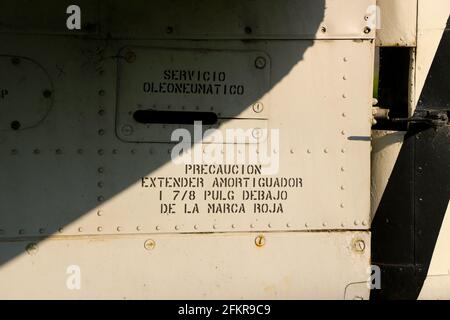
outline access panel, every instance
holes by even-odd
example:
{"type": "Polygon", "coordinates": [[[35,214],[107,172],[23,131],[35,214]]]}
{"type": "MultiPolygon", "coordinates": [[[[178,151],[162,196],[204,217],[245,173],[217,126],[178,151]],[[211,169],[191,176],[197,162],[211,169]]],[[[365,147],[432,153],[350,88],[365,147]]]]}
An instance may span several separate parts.
{"type": "MultiPolygon", "coordinates": [[[[0,216],[1,236],[68,234],[73,235],[148,232],[178,233],[183,232],[231,232],[261,230],[300,230],[365,229],[369,226],[370,120],[373,41],[261,41],[249,43],[224,41],[211,43],[207,41],[116,41],[105,46],[104,41],[45,37],[28,39],[29,45],[9,39],[8,55],[16,56],[24,50],[43,67],[54,81],[52,110],[40,124],[32,129],[12,131],[1,136],[1,211],[7,213],[0,216]],[[209,67],[218,74],[223,71],[232,83],[244,84],[248,94],[241,97],[198,95],[185,98],[183,94],[147,93],[142,90],[145,82],[160,83],[165,71],[186,68],[190,65],[201,70],[209,67]],[[193,131],[186,130],[191,124],[143,124],[136,121],[134,112],[147,109],[189,112],[213,111],[218,117],[220,130],[213,131],[205,124],[193,131]],[[135,62],[129,63],[117,54],[124,47],[137,48],[135,62]],[[265,71],[254,66],[257,57],[266,57],[265,71]],[[51,40],[55,50],[49,55],[45,43],[51,40]],[[214,50],[211,56],[203,57],[205,50],[214,50]],[[123,129],[127,126],[133,127],[129,136],[123,129]],[[164,48],[165,58],[154,48],[164,48]],[[160,57],[159,65],[150,62],[160,57]],[[261,103],[262,112],[257,108],[255,104],[261,103]]],[[[24,110],[33,110],[34,105],[26,105],[24,110]]]]}
{"type": "MultiPolygon", "coordinates": [[[[368,8],[376,3],[371,0],[320,0],[252,1],[154,1],[110,1],[81,6],[89,28],[69,36],[57,19],[39,19],[23,5],[23,20],[16,22],[7,18],[25,2],[9,3],[0,12],[0,20],[8,23],[8,28],[0,27],[0,41],[9,45],[0,48],[0,63],[12,76],[0,75],[1,105],[13,111],[1,114],[0,149],[0,262],[0,296],[59,297],[125,297],[148,298],[176,297],[289,298],[312,297],[367,298],[366,280],[370,245],[370,141],[373,71],[374,31],[369,25],[368,8]],[[85,292],[67,291],[66,271],[72,264],[82,268],[85,292]],[[191,285],[180,287],[188,279],[191,285]],[[49,290],[42,292],[42,282],[49,290]]],[[[47,5],[52,14],[60,12],[59,5],[47,5]]]]}
{"type": "Polygon", "coordinates": [[[266,127],[270,103],[263,98],[270,89],[270,57],[262,51],[252,51],[176,48],[126,47],[120,50],[118,62],[117,87],[117,106],[116,133],[122,140],[132,142],[170,142],[171,134],[174,130],[182,126],[193,134],[193,125],[196,120],[214,129],[225,128],[219,124],[233,120],[233,126],[250,128],[253,126],[266,127]]]}

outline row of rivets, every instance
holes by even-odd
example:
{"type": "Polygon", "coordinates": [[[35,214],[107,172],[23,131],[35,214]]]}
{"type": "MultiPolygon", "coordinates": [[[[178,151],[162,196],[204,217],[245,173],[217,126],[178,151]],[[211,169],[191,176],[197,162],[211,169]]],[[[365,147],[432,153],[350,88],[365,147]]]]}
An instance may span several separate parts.
{"type": "MultiPolygon", "coordinates": [[[[97,149],[97,154],[101,156],[105,155],[107,153],[105,149],[97,149]]],[[[86,150],[82,149],[77,149],[76,152],[77,154],[82,155],[86,153],[86,150]]],[[[120,150],[116,149],[112,149],[110,154],[116,155],[120,154],[120,150]]],[[[37,155],[44,153],[41,149],[34,149],[33,153],[37,155]]],[[[10,153],[13,155],[19,155],[19,150],[13,148],[10,153]]],[[[129,152],[130,154],[135,155],[138,153],[138,149],[130,149],[129,152]]],[[[56,149],[55,154],[59,155],[63,154],[63,149],[56,149]]],[[[330,149],[325,147],[322,151],[323,153],[328,154],[330,153],[330,149]]],[[[311,154],[314,152],[309,148],[305,150],[307,154],[311,154]]],[[[341,147],[340,152],[342,153],[346,153],[346,149],[341,147]]],[[[153,149],[149,149],[148,152],[150,154],[154,154],[155,152],[153,149]]],[[[295,153],[295,149],[290,149],[290,153],[293,154],[295,153]]],[[[273,154],[278,154],[278,150],[273,150],[273,154]]],[[[168,149],[167,152],[170,154],[172,151],[172,149],[168,149]]],[[[238,153],[241,154],[243,150],[238,150],[238,153]]],[[[344,131],[342,131],[342,135],[346,135],[344,131]]],[[[219,151],[223,154],[224,152],[223,150],[219,151]]],[[[203,152],[205,153],[208,151],[204,150],[203,152]]],[[[257,149],[256,153],[260,153],[257,149]]]]}
{"type": "MultiPolygon", "coordinates": [[[[135,57],[132,52],[128,52],[124,57],[127,62],[131,63],[135,61],[135,57]]],[[[249,26],[246,26],[242,29],[243,33],[244,33],[249,35],[253,33],[253,28],[249,26]]],[[[175,30],[173,26],[167,26],[165,29],[165,33],[169,35],[173,34],[175,30]]],[[[327,26],[323,24],[320,28],[320,32],[324,34],[325,34],[330,31],[329,30],[327,26]]],[[[368,34],[372,31],[370,27],[369,26],[365,26],[362,30],[364,34],[368,34]]],[[[255,61],[255,65],[256,67],[262,69],[265,65],[265,61],[264,64],[261,62],[255,61]]],[[[365,19],[367,22],[366,18],[365,19]]]]}
{"type": "MultiPolygon", "coordinates": [[[[104,104],[99,104],[99,109],[98,113],[99,117],[103,117],[105,115],[105,111],[103,107],[101,106],[104,104]]],[[[98,177],[97,183],[97,187],[101,190],[104,186],[104,183],[101,178],[102,177],[98,177]]],[[[106,132],[104,128],[99,128],[97,132],[100,137],[104,136],[106,132]]],[[[100,176],[104,173],[104,169],[103,164],[100,164],[100,165],[97,171],[100,176]]],[[[97,196],[97,202],[101,203],[105,201],[105,197],[101,194],[97,196]]],[[[100,97],[104,97],[106,93],[107,92],[103,89],[99,89],[98,93],[100,97]]],[[[103,156],[105,154],[105,150],[103,149],[99,149],[98,148],[97,153],[99,156],[103,156]]],[[[97,229],[100,233],[103,229],[100,225],[97,229]]],[[[100,210],[96,213],[100,213],[101,211],[100,210]]],[[[80,233],[83,230],[79,230],[80,233]]]]}
{"type": "MultiPolygon", "coordinates": [[[[326,25],[322,25],[320,28],[320,32],[324,34],[326,34],[328,31],[328,27],[326,25]]],[[[363,29],[363,33],[365,34],[369,34],[372,30],[369,26],[365,26],[363,29]]],[[[365,20],[367,21],[369,19],[368,16],[365,16],[364,19],[365,20]]]]}
{"type": "MultiPolygon", "coordinates": [[[[345,130],[344,129],[340,132],[342,136],[344,138],[345,138],[347,134],[345,130]]],[[[342,97],[343,99],[347,99],[348,97],[347,93],[343,92],[342,97]]],[[[338,208],[345,209],[345,205],[344,203],[340,203],[338,208]]],[[[341,151],[342,155],[346,153],[346,150],[343,146],[340,151],[341,151]]],[[[342,77],[343,82],[344,81],[347,81],[348,77],[344,74],[342,77]]],[[[346,118],[347,115],[346,112],[341,112],[342,118],[346,118]]],[[[345,63],[349,61],[349,60],[347,57],[343,57],[343,62],[345,63]]],[[[345,191],[345,185],[341,185],[340,188],[341,191],[345,191]]],[[[344,166],[341,166],[340,170],[341,172],[345,172],[345,170],[344,166]]],[[[342,225],[345,225],[345,223],[342,223],[342,225]]]]}
{"type": "MultiPolygon", "coordinates": [[[[323,153],[327,154],[331,152],[330,151],[328,148],[324,148],[323,151],[323,153]]],[[[308,154],[312,154],[313,152],[310,148],[306,149],[306,153],[308,154]]],[[[340,151],[342,153],[346,153],[346,149],[345,148],[341,148],[340,151]]],[[[293,154],[295,153],[295,150],[294,149],[290,149],[290,153],[293,154]]]]}
{"type": "MultiPolygon", "coordinates": [[[[355,220],[353,224],[356,226],[362,225],[363,227],[368,225],[367,221],[363,221],[355,220]]],[[[19,229],[17,234],[23,235],[27,234],[25,229],[19,229]]],[[[121,225],[114,228],[118,232],[124,231],[124,229],[121,225]]],[[[46,230],[45,228],[41,228],[37,231],[41,234],[45,234],[46,230]]],[[[86,232],[84,228],[80,226],[77,230],[80,233],[86,232]]],[[[98,226],[96,231],[101,232],[105,230],[102,226],[98,226]]],[[[142,226],[136,226],[136,231],[141,231],[145,228],[142,226]]],[[[173,228],[178,231],[182,229],[182,226],[177,225],[173,228]]],[[[219,225],[215,224],[211,227],[215,230],[219,229],[219,225]]],[[[193,225],[194,230],[199,230],[201,226],[197,225],[193,225]]],[[[5,230],[0,228],[0,235],[5,235],[5,230]]],[[[274,228],[274,224],[270,223],[266,225],[269,228],[274,228]]],[[[325,222],[322,222],[322,227],[327,227],[329,223],[325,222]]],[[[311,228],[311,225],[305,222],[304,227],[307,228],[311,228]]],[[[157,226],[154,228],[158,231],[162,230],[162,226],[157,226]]],[[[231,226],[232,230],[237,228],[237,224],[232,224],[231,226]]],[[[251,230],[256,228],[256,224],[251,224],[250,226],[251,230]]],[[[59,228],[58,230],[59,234],[64,232],[64,228],[59,228]]],[[[287,222],[286,227],[288,228],[292,228],[292,224],[287,222]]],[[[346,227],[345,222],[341,223],[341,227],[346,227]]],[[[102,215],[101,211],[98,211],[97,215],[101,216],[102,215]]]]}
{"type": "MultiPolygon", "coordinates": [[[[32,150],[32,154],[39,155],[43,153],[43,150],[37,148],[32,150]]],[[[97,154],[102,156],[106,154],[106,150],[102,149],[98,149],[96,150],[97,154]]],[[[62,149],[58,148],[59,149],[55,149],[54,153],[58,155],[62,155],[64,153],[62,149]]],[[[19,154],[19,150],[17,149],[11,149],[10,154],[13,155],[17,155],[19,154]]],[[[77,154],[81,155],[85,154],[86,150],[82,149],[77,149],[76,152],[77,154]]],[[[118,149],[113,149],[110,153],[116,155],[120,153],[118,149]]],[[[133,149],[129,150],[130,154],[137,154],[137,150],[136,149],[133,149]]],[[[149,149],[149,154],[153,154],[154,150],[153,149],[149,149]]],[[[169,154],[172,150],[173,149],[168,149],[169,154]]]]}

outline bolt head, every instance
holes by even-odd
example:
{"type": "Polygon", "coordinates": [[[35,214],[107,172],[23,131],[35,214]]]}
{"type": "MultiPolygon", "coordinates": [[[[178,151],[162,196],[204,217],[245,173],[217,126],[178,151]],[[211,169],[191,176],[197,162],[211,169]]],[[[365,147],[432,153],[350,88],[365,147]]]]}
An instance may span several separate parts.
{"type": "Polygon", "coordinates": [[[255,239],[255,245],[258,247],[263,247],[265,245],[266,241],[265,237],[262,235],[258,235],[255,239]]]}
{"type": "Polygon", "coordinates": [[[261,113],[263,111],[264,107],[263,103],[259,102],[255,102],[257,103],[254,103],[252,107],[254,112],[257,113],[261,113]]]}
{"type": "Polygon", "coordinates": [[[52,93],[49,89],[45,89],[43,92],[43,96],[46,98],[50,98],[52,94],[52,93]]]}
{"type": "Polygon", "coordinates": [[[136,54],[132,51],[127,51],[125,55],[125,60],[129,63],[133,63],[136,59],[136,54]]]}
{"type": "Polygon", "coordinates": [[[11,63],[16,66],[20,64],[21,60],[19,57],[14,57],[11,59],[11,63]]]}
{"type": "Polygon", "coordinates": [[[38,251],[38,247],[36,243],[31,243],[26,246],[26,252],[30,255],[35,255],[38,251]]]}
{"type": "Polygon", "coordinates": [[[264,69],[266,65],[266,63],[267,63],[265,58],[263,57],[257,57],[255,60],[255,67],[259,69],[264,69]]]}
{"type": "Polygon", "coordinates": [[[131,135],[133,132],[134,131],[132,126],[130,125],[124,125],[121,129],[122,133],[127,136],[131,135]]]}
{"type": "Polygon", "coordinates": [[[11,129],[15,130],[19,130],[21,126],[21,123],[19,121],[15,120],[13,121],[12,121],[10,126],[11,128],[11,129]]]}
{"type": "Polygon", "coordinates": [[[252,136],[256,139],[260,139],[262,137],[262,133],[263,134],[261,129],[260,128],[256,128],[252,130],[252,136]]]}
{"type": "Polygon", "coordinates": [[[144,248],[149,251],[154,249],[156,245],[156,242],[154,240],[150,239],[146,240],[144,244],[144,248]]]}
{"type": "Polygon", "coordinates": [[[361,253],[364,252],[365,248],[366,248],[366,244],[365,244],[364,240],[360,239],[356,239],[353,244],[353,249],[357,252],[361,253]]]}

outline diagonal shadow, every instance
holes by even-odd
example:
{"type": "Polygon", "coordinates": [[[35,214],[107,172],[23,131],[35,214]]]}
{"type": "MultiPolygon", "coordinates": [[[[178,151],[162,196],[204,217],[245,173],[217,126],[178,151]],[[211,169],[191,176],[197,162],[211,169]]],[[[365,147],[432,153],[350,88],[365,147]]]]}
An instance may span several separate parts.
{"type": "MultiPolygon", "coordinates": [[[[372,290],[371,300],[390,299],[417,299],[425,282],[450,198],[450,125],[446,124],[435,126],[425,123],[414,123],[410,125],[403,144],[372,224],[372,255],[373,263],[381,267],[381,290],[372,290]]],[[[419,100],[415,115],[420,116],[425,112],[446,117],[450,114],[448,85],[450,81],[447,64],[450,57],[450,19],[449,19],[419,100]]]]}
{"type": "MultiPolygon", "coordinates": [[[[117,50],[125,45],[205,48],[212,47],[270,51],[268,36],[257,37],[253,34],[262,34],[258,22],[265,26],[272,25],[277,34],[274,38],[289,38],[285,31],[297,28],[314,34],[323,20],[325,7],[324,0],[308,1],[285,1],[290,6],[288,11],[280,1],[266,1],[266,17],[254,16],[255,2],[235,0],[223,1],[196,1],[187,6],[180,1],[169,1],[167,12],[161,12],[160,21],[166,19],[172,23],[173,40],[147,40],[145,34],[153,31],[145,28],[146,11],[151,6],[148,1],[135,1],[125,8],[113,1],[104,3],[100,14],[107,23],[101,27],[92,23],[87,25],[98,33],[70,37],[66,35],[48,34],[38,29],[18,34],[7,33],[0,36],[10,44],[0,52],[6,60],[15,57],[28,57],[40,65],[49,75],[49,83],[35,84],[45,90],[52,83],[52,108],[43,122],[34,127],[0,132],[1,155],[0,160],[0,227],[4,241],[16,241],[22,239],[41,241],[53,234],[64,234],[65,227],[79,221],[88,213],[95,215],[98,208],[125,191],[143,177],[150,174],[170,161],[169,144],[126,143],[115,136],[116,80],[117,50]],[[243,36],[225,40],[223,35],[212,41],[199,40],[191,41],[177,39],[181,23],[175,19],[179,14],[206,19],[201,23],[193,18],[191,23],[211,31],[210,38],[215,39],[214,30],[220,29],[219,24],[232,17],[244,31],[243,36]],[[139,32],[124,38],[120,36],[121,28],[128,24],[139,32]],[[293,12],[308,12],[307,21],[300,21],[293,12]]],[[[313,40],[277,41],[277,57],[271,57],[270,85],[263,94],[270,92],[303,58],[305,51],[313,44],[313,40]]],[[[23,8],[20,1],[12,1],[2,4],[0,11],[21,14],[25,11],[36,12],[17,22],[20,26],[33,25],[44,8],[64,6],[65,2],[44,1],[23,8]]],[[[249,94],[237,101],[233,109],[238,114],[262,96],[249,94]]],[[[0,265],[4,264],[23,252],[11,249],[0,252],[0,265]]],[[[128,216],[124,205],[122,220],[134,219],[128,216]]],[[[96,230],[83,230],[82,234],[96,234],[96,230]]],[[[2,22],[10,29],[15,27],[2,22]]],[[[0,80],[8,79],[5,74],[0,80]]],[[[274,113],[280,106],[274,106],[274,113]]]]}

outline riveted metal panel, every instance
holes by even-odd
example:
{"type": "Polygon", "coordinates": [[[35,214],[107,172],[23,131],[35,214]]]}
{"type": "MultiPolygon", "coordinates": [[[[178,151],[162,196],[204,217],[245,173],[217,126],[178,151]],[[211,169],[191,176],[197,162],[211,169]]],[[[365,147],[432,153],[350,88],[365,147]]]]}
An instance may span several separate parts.
{"type": "MultiPolygon", "coordinates": [[[[375,0],[280,0],[275,2],[270,0],[249,1],[231,0],[217,0],[213,1],[203,0],[136,0],[127,2],[114,0],[104,1],[84,1],[75,3],[81,8],[82,18],[82,29],[75,32],[79,34],[100,34],[114,38],[190,39],[308,39],[375,38],[375,29],[369,32],[365,29],[368,25],[366,16],[372,12],[370,7],[375,5],[375,0]],[[134,17],[131,19],[124,19],[124,17],[134,17]]],[[[66,28],[66,8],[73,3],[67,0],[61,1],[41,0],[39,6],[30,5],[30,1],[22,0],[0,3],[0,32],[44,34],[66,34],[74,32],[66,28]]]]}
{"type": "Polygon", "coordinates": [[[261,235],[257,233],[202,235],[141,235],[114,237],[79,237],[75,240],[69,237],[53,238],[34,245],[32,240],[9,242],[0,242],[0,251],[5,254],[12,251],[26,251],[14,263],[3,265],[0,274],[0,298],[81,299],[247,299],[367,299],[370,291],[365,283],[368,279],[367,267],[370,260],[370,234],[366,232],[329,232],[315,233],[303,232],[299,233],[268,233],[261,235]],[[80,277],[80,290],[70,290],[71,278],[74,269],[80,277]],[[264,246],[257,246],[255,241],[258,236],[262,238],[264,246]]]}
{"type": "MultiPolygon", "coordinates": [[[[370,250],[369,217],[370,140],[374,30],[368,26],[367,8],[376,1],[362,0],[287,0],[279,2],[205,1],[175,1],[102,2],[97,16],[82,3],[83,33],[91,33],[90,37],[66,36],[65,22],[66,14],[54,5],[47,5],[49,22],[25,10],[23,24],[10,20],[7,28],[1,29],[0,41],[9,45],[1,48],[0,54],[14,58],[25,57],[37,63],[53,85],[51,92],[52,105],[44,120],[26,130],[8,130],[0,133],[0,297],[117,298],[246,298],[365,298],[369,294],[365,285],[370,250]],[[195,147],[182,155],[195,158],[191,163],[177,163],[183,157],[173,157],[174,144],[170,136],[175,127],[143,126],[127,114],[140,107],[164,105],[172,110],[198,112],[210,103],[219,117],[219,134],[231,129],[249,132],[256,142],[218,143],[207,126],[201,129],[205,144],[194,138],[195,147]],[[243,81],[251,94],[239,99],[161,96],[148,97],[137,91],[141,82],[149,79],[153,81],[169,67],[186,71],[191,67],[224,70],[234,82],[243,81]],[[243,155],[258,159],[231,166],[211,161],[196,163],[195,157],[208,155],[209,147],[224,146],[215,153],[223,157],[243,155]],[[82,291],[67,290],[67,271],[69,266],[81,267],[82,291]],[[127,137],[131,126],[138,138],[127,137]]],[[[24,104],[22,112],[32,114],[35,103],[24,104]]],[[[49,82],[32,80],[38,88],[49,82]]],[[[27,86],[22,95],[33,97],[27,86]]]]}
{"type": "Polygon", "coordinates": [[[102,11],[108,19],[104,28],[114,37],[189,39],[297,39],[311,39],[374,38],[375,30],[366,30],[367,21],[364,17],[371,13],[371,6],[375,5],[375,0],[284,0],[275,2],[270,0],[255,1],[225,0],[214,1],[202,0],[190,1],[188,6],[184,0],[158,1],[141,1],[125,2],[116,0],[104,5],[102,11]],[[123,15],[135,17],[132,21],[124,20],[123,15]]]}
{"type": "Polygon", "coordinates": [[[376,36],[378,46],[399,46],[412,47],[416,46],[417,40],[417,10],[418,0],[377,0],[378,10],[378,28],[376,36]]]}
{"type": "MultiPolygon", "coordinates": [[[[44,122],[36,128],[3,135],[1,142],[2,190],[1,212],[8,212],[0,217],[0,227],[4,237],[60,233],[74,235],[79,234],[132,233],[142,230],[148,232],[212,232],[262,230],[299,230],[366,229],[369,223],[370,119],[373,45],[371,41],[340,41],[214,42],[213,49],[267,52],[271,59],[270,105],[267,128],[279,130],[279,145],[269,144],[266,151],[279,161],[279,170],[269,177],[255,171],[255,166],[245,166],[239,174],[216,174],[207,170],[204,174],[186,172],[186,166],[171,163],[172,144],[125,143],[115,133],[117,51],[125,45],[148,46],[148,41],[119,41],[106,43],[100,40],[36,38],[8,39],[10,46],[5,54],[16,55],[23,51],[26,42],[27,52],[42,65],[54,81],[54,107],[44,122]],[[203,184],[197,187],[150,184],[152,179],[174,180],[189,177],[203,179],[203,184]],[[230,183],[237,177],[248,179],[248,184],[233,184],[214,186],[214,178],[227,178],[230,183]],[[205,197],[206,191],[219,191],[223,194],[218,198],[205,197]],[[176,214],[169,214],[164,206],[173,203],[176,214]],[[45,49],[49,40],[55,49],[50,56],[45,49]],[[265,191],[249,198],[247,191],[265,191]],[[224,196],[230,191],[234,191],[234,199],[224,196]],[[234,209],[222,209],[235,202],[234,209]],[[181,191],[177,200],[174,191],[181,191]],[[198,213],[192,210],[198,204],[198,213]],[[192,197],[188,191],[196,191],[192,197]],[[285,191],[286,197],[278,193],[285,191]]],[[[174,42],[152,41],[153,46],[177,48],[209,48],[212,43],[197,41],[174,42]]],[[[247,148],[244,153],[258,152],[247,148]]],[[[229,121],[226,125],[240,125],[229,121]]]]}
{"type": "Polygon", "coordinates": [[[167,112],[172,116],[178,112],[181,117],[187,113],[214,113],[218,121],[209,127],[224,130],[231,125],[220,125],[233,119],[233,126],[244,129],[268,127],[265,119],[268,119],[270,105],[268,99],[270,88],[270,58],[266,53],[259,51],[219,50],[196,48],[198,49],[162,48],[139,48],[125,47],[120,50],[119,55],[122,59],[118,59],[117,90],[117,109],[116,130],[118,137],[125,141],[138,142],[170,142],[171,134],[175,129],[182,127],[194,133],[193,123],[182,125],[164,123],[136,123],[134,116],[137,111],[167,112]],[[261,121],[251,121],[257,118],[261,121]],[[257,104],[260,108],[256,109],[257,104]]]}
{"type": "Polygon", "coordinates": [[[53,86],[50,79],[43,69],[35,62],[29,59],[21,57],[5,56],[0,56],[0,87],[0,131],[25,129],[33,127],[39,124],[46,116],[50,110],[52,103],[53,86]]]}

